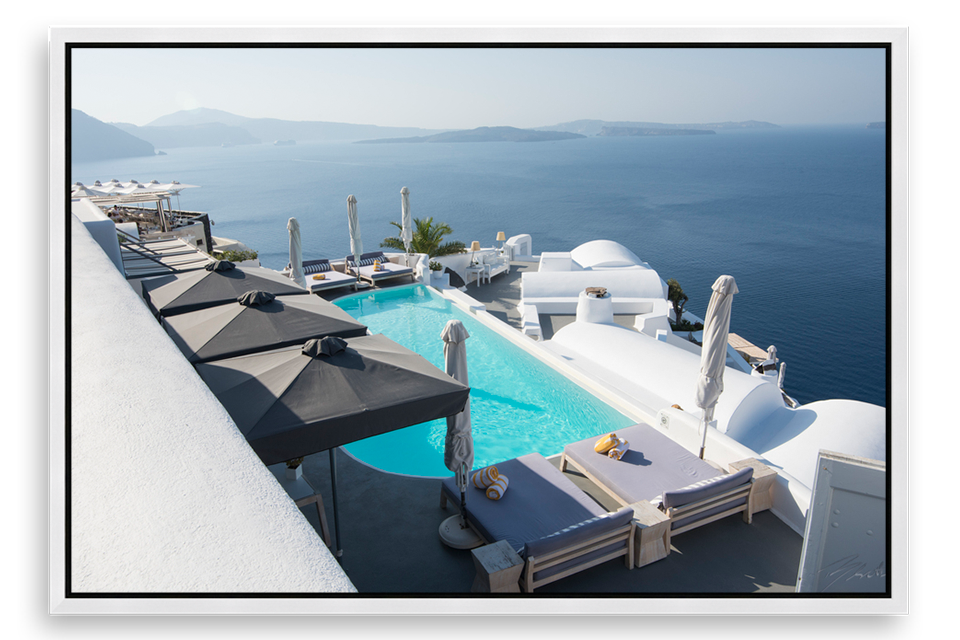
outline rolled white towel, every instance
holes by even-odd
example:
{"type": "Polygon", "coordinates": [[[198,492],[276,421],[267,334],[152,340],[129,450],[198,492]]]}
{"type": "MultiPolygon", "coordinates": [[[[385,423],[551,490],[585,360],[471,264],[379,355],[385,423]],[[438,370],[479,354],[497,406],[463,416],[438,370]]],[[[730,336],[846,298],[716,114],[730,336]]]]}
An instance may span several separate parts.
{"type": "Polygon", "coordinates": [[[606,453],[611,458],[620,461],[629,448],[629,442],[622,438],[618,438],[617,444],[606,453]]]}
{"type": "Polygon", "coordinates": [[[495,466],[489,466],[474,473],[472,480],[474,487],[479,489],[484,490],[491,486],[499,476],[499,472],[495,466]]]}
{"type": "Polygon", "coordinates": [[[503,495],[507,489],[508,485],[508,478],[503,475],[499,475],[497,479],[486,489],[486,496],[490,499],[495,500],[499,500],[503,495]]]}
{"type": "Polygon", "coordinates": [[[594,448],[597,453],[605,454],[612,448],[617,445],[619,438],[615,433],[609,433],[596,441],[594,448]]]}

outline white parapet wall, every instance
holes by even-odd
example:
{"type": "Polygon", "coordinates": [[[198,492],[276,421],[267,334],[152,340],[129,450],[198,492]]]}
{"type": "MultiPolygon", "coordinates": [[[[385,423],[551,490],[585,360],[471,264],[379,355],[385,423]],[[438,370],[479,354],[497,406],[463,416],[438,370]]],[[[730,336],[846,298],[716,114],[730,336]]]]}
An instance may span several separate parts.
{"type": "Polygon", "coordinates": [[[356,590],[317,533],[245,441],[232,420],[77,217],[71,225],[72,285],[69,375],[69,532],[71,590],[77,594],[114,593],[203,593],[352,592],[356,590]]]}
{"type": "Polygon", "coordinates": [[[116,269],[123,273],[122,261],[116,225],[98,206],[92,203],[89,199],[84,198],[72,201],[71,206],[71,211],[84,226],[89,234],[100,246],[103,251],[115,265],[116,269]]]}

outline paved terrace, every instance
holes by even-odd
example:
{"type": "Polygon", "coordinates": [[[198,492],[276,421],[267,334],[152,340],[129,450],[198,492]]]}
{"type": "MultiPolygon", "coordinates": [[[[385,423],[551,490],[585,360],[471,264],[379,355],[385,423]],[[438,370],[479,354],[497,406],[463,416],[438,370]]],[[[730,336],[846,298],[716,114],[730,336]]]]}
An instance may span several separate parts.
{"type": "MultiPolygon", "coordinates": [[[[341,450],[337,454],[339,511],[342,554],[341,566],[361,594],[469,594],[475,572],[470,552],[448,548],[439,540],[438,529],[443,520],[457,512],[451,504],[444,510],[439,507],[440,479],[393,475],[375,470],[341,450]]],[[[673,594],[759,594],[792,593],[795,589],[802,545],[802,538],[770,512],[761,512],[749,526],[737,515],[675,537],[669,557],[640,569],[627,570],[618,559],[542,587],[533,594],[643,594],[654,596],[673,594]]],[[[519,324],[520,277],[524,271],[537,269],[536,263],[513,262],[510,274],[497,275],[490,284],[469,283],[466,293],[487,305],[487,311],[517,328],[519,324]]],[[[333,514],[328,452],[308,456],[303,464],[305,477],[324,495],[328,520],[333,533],[333,514]]],[[[571,470],[565,474],[609,511],[619,506],[587,479],[571,470]]],[[[570,316],[540,316],[545,339],[574,318],[570,316]]],[[[302,511],[319,532],[319,519],[312,506],[302,511]]],[[[616,316],[619,323],[632,326],[634,316],[616,316]]],[[[353,291],[327,294],[330,300],[353,291]]],[[[559,456],[552,463],[559,466],[559,456]]]]}

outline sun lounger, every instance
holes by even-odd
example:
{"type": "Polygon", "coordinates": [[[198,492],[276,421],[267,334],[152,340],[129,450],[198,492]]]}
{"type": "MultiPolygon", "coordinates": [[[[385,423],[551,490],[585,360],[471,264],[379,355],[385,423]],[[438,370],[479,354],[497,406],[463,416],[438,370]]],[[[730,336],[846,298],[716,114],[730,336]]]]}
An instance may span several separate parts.
{"type": "Polygon", "coordinates": [[[355,276],[359,273],[360,279],[372,284],[397,277],[408,276],[413,280],[415,276],[412,268],[403,266],[390,262],[382,251],[365,253],[360,256],[359,269],[352,255],[345,256],[346,272],[355,276]],[[382,268],[376,272],[374,264],[378,259],[382,268]]]}
{"type": "MultiPolygon", "coordinates": [[[[500,500],[489,500],[482,491],[468,486],[466,497],[467,521],[485,543],[490,544],[503,540],[509,543],[525,562],[520,585],[525,592],[532,592],[535,588],[616,558],[623,557],[628,567],[632,569],[634,543],[633,510],[628,507],[610,514],[576,486],[540,454],[534,453],[496,464],[499,474],[509,477],[509,486],[500,500]]],[[[454,478],[446,478],[441,484],[441,506],[445,507],[447,499],[459,506],[460,494],[454,478]]]]}
{"type": "Polygon", "coordinates": [[[629,449],[619,461],[594,451],[595,437],[566,446],[561,461],[561,471],[569,466],[576,468],[621,504],[628,505],[646,501],[654,503],[669,520],[665,541],[668,552],[670,537],[742,511],[744,522],[751,523],[755,504],[760,504],[752,494],[758,485],[754,483],[753,468],[748,467],[730,474],[723,473],[648,425],[640,424],[615,432],[629,442],[629,449]]]}
{"type": "Polygon", "coordinates": [[[302,265],[306,283],[306,288],[312,293],[317,293],[342,287],[356,285],[356,276],[350,275],[334,270],[327,259],[304,261],[302,265]],[[314,277],[321,274],[324,276],[321,280],[314,277]]]}

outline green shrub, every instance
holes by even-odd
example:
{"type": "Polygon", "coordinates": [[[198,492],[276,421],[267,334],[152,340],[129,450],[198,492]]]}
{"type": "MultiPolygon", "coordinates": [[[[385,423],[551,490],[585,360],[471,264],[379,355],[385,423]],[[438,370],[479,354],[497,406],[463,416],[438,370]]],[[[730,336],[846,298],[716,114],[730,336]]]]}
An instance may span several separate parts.
{"type": "Polygon", "coordinates": [[[249,260],[257,259],[258,255],[257,251],[235,250],[226,250],[218,252],[217,253],[216,257],[221,260],[237,263],[249,260]]]}
{"type": "Polygon", "coordinates": [[[692,323],[688,320],[683,320],[679,323],[675,323],[671,322],[670,324],[672,331],[699,331],[703,329],[703,324],[699,322],[695,323],[692,323]]]}

